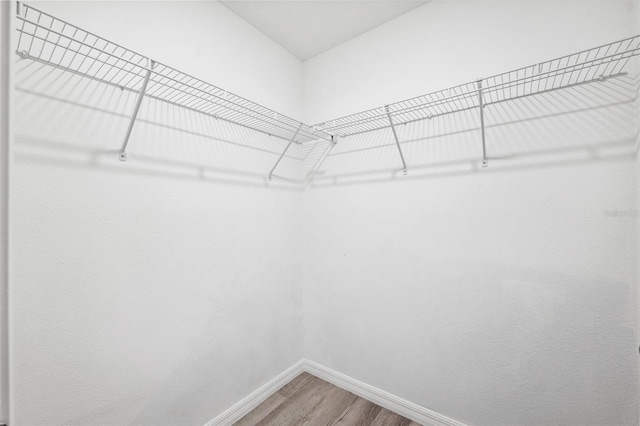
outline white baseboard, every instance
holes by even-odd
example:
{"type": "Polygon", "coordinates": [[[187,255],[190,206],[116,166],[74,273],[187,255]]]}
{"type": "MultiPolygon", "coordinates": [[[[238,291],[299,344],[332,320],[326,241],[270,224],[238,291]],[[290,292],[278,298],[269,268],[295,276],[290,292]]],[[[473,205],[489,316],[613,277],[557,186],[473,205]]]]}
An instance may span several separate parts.
{"type": "Polygon", "coordinates": [[[403,399],[307,359],[302,359],[292,366],[209,422],[204,426],[230,426],[252,410],[294,378],[305,371],[339,387],[403,416],[426,426],[466,426],[465,424],[403,399]]]}
{"type": "Polygon", "coordinates": [[[324,366],[309,360],[304,359],[303,369],[307,372],[335,385],[396,413],[423,425],[428,426],[466,426],[465,424],[423,407],[362,382],[324,366]]]}
{"type": "Polygon", "coordinates": [[[240,419],[285,385],[304,371],[303,366],[305,360],[300,360],[292,366],[287,369],[258,389],[250,394],[206,424],[205,426],[227,426],[231,425],[240,419]]]}

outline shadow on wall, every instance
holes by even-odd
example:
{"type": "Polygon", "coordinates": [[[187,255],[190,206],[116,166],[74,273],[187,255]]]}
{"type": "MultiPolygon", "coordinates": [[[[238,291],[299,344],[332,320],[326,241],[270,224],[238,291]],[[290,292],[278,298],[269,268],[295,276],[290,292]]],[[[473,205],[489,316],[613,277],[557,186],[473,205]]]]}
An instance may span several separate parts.
{"type": "Polygon", "coordinates": [[[302,154],[299,145],[292,145],[277,169],[279,179],[269,182],[268,173],[286,147],[287,141],[220,120],[207,115],[146,98],[145,97],[127,148],[128,162],[120,162],[117,157],[138,95],[28,60],[19,60],[16,68],[16,130],[15,157],[17,162],[41,164],[69,168],[89,168],[107,172],[189,179],[230,184],[287,189],[298,189],[300,181],[298,167],[302,154]]]}
{"type": "Polygon", "coordinates": [[[316,187],[464,175],[472,173],[490,173],[528,168],[553,167],[578,163],[632,160],[635,156],[638,131],[634,107],[640,85],[640,76],[633,77],[626,75],[618,78],[568,88],[486,106],[484,112],[488,168],[482,168],[482,141],[479,114],[477,110],[464,111],[395,127],[408,168],[408,176],[403,176],[402,164],[391,130],[387,129],[345,137],[329,152],[314,178],[312,187],[316,187]]]}
{"type": "Polygon", "coordinates": [[[193,111],[145,98],[128,146],[129,160],[125,163],[117,161],[117,152],[123,141],[137,95],[28,60],[20,60],[17,67],[17,129],[15,155],[17,161],[63,167],[88,168],[109,172],[189,179],[220,183],[293,190],[347,184],[419,179],[603,161],[625,161],[635,156],[637,133],[634,106],[640,84],[640,76],[626,76],[490,105],[485,108],[485,129],[489,168],[481,168],[482,148],[478,110],[469,110],[399,126],[397,132],[410,174],[403,177],[400,158],[390,129],[346,137],[335,146],[324,140],[292,146],[278,167],[273,183],[266,178],[288,142],[193,111]]]}

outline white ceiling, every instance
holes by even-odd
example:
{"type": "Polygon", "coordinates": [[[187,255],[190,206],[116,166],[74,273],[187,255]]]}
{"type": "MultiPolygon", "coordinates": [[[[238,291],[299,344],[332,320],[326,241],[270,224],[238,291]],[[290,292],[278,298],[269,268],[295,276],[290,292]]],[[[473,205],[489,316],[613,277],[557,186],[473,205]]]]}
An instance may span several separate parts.
{"type": "Polygon", "coordinates": [[[285,1],[219,1],[221,3],[276,42],[303,62],[312,57],[376,27],[424,4],[429,1],[386,1],[382,0],[364,1],[285,1]]]}

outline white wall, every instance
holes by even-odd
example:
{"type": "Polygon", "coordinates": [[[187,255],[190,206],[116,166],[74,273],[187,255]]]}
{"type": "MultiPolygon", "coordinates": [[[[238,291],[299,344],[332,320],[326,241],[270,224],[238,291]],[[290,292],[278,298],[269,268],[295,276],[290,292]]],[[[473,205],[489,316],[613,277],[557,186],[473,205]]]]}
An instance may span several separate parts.
{"type": "MultiPolygon", "coordinates": [[[[302,196],[281,185],[266,188],[265,176],[284,144],[145,100],[132,140],[127,164],[114,161],[135,97],[20,61],[17,72],[15,164],[12,173],[12,424],[203,424],[303,356],[469,424],[637,424],[637,217],[606,217],[604,211],[636,206],[637,170],[632,155],[636,124],[628,97],[633,81],[628,80],[487,109],[490,168],[479,173],[477,117],[471,112],[400,129],[410,168],[408,178],[399,177],[397,152],[387,132],[340,142],[321,170],[316,186],[302,196]]],[[[219,4],[158,2],[150,3],[43,3],[34,5],[190,73],[283,112],[315,122],[546,59],[636,33],[629,16],[638,12],[630,2],[610,2],[434,2],[302,65],[219,4]]]]}
{"type": "MultiPolygon", "coordinates": [[[[93,424],[202,425],[303,357],[301,262],[296,234],[298,193],[274,184],[266,186],[266,176],[286,142],[259,136],[204,117],[145,100],[128,148],[129,160],[123,164],[116,159],[136,96],[25,61],[17,62],[15,163],[12,172],[11,332],[13,336],[11,425],[93,424]]],[[[123,3],[45,3],[33,5],[173,66],[285,112],[298,113],[300,62],[217,3],[123,3]]]]}
{"type": "Polygon", "coordinates": [[[303,64],[304,122],[316,123],[449,87],[568,54],[632,35],[631,12],[634,3],[630,1],[564,1],[525,0],[499,1],[472,0],[466,1],[440,1],[436,0],[350,41],[310,59],[303,64]],[[626,16],[628,22],[620,23],[621,15],[626,16]]]}
{"type": "MultiPolygon", "coordinates": [[[[636,136],[636,149],[635,153],[636,159],[636,210],[640,213],[640,97],[638,97],[636,91],[635,113],[638,130],[636,136]]],[[[637,260],[636,288],[637,296],[637,304],[636,308],[637,314],[637,338],[636,342],[640,353],[640,260],[637,260]]],[[[635,24],[636,32],[640,33],[640,7],[636,7],[636,12],[633,16],[635,19],[635,24]]],[[[636,258],[640,257],[640,228],[637,233],[636,250],[636,258]]],[[[636,65],[636,73],[640,76],[640,66],[636,65]]],[[[640,416],[640,395],[638,396],[639,402],[639,418],[640,416]]],[[[640,373],[638,376],[639,389],[640,387],[640,373]]],[[[640,356],[638,362],[640,367],[640,356]]]]}
{"type": "Polygon", "coordinates": [[[45,1],[27,3],[33,6],[50,12],[57,17],[80,26],[85,22],[91,25],[90,31],[165,64],[169,65],[284,114],[299,118],[301,106],[301,62],[284,49],[222,5],[209,1],[79,1],[45,1]]]}
{"type": "MultiPolygon", "coordinates": [[[[477,112],[461,113],[398,129],[410,172],[404,178],[390,131],[342,139],[320,170],[313,188],[304,194],[305,240],[305,355],[310,359],[433,410],[473,425],[638,425],[637,302],[637,216],[607,216],[606,210],[627,210],[636,205],[637,171],[634,160],[637,123],[632,101],[638,80],[631,77],[490,107],[486,111],[489,168],[480,170],[480,141],[477,112]]],[[[628,2],[434,2],[304,63],[305,120],[316,122],[533,63],[636,34],[633,18],[638,6],[628,2]]]]}
{"type": "Polygon", "coordinates": [[[9,154],[11,133],[9,108],[12,95],[10,88],[12,83],[11,74],[11,65],[12,52],[10,42],[11,25],[10,20],[11,13],[10,8],[11,4],[3,1],[0,5],[0,422],[6,422],[8,418],[8,330],[6,326],[8,317],[8,299],[7,294],[9,277],[8,266],[9,257],[8,252],[8,235],[9,227],[8,223],[9,169],[9,154]]]}

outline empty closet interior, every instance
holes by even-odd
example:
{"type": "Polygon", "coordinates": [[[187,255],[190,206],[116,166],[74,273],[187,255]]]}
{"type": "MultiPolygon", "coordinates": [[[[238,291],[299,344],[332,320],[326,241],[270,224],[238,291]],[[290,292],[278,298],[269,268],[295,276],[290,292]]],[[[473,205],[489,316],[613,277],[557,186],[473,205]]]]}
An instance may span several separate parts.
{"type": "Polygon", "coordinates": [[[444,1],[395,2],[193,2],[171,1],[127,2],[55,1],[2,4],[2,175],[3,331],[0,348],[1,419],[11,426],[51,424],[78,425],[231,425],[300,372],[311,373],[424,425],[637,425],[639,420],[638,345],[638,250],[640,1],[444,1]],[[344,39],[307,54],[295,34],[325,33],[344,39]],[[355,34],[358,17],[375,23],[355,34]]]}

